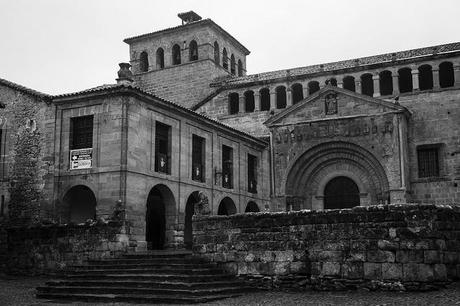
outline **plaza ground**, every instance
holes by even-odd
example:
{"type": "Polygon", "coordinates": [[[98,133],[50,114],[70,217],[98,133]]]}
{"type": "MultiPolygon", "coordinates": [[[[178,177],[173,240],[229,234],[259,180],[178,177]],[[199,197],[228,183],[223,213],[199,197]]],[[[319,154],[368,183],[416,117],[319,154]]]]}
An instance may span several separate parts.
{"type": "MultiPolygon", "coordinates": [[[[217,306],[232,305],[280,305],[284,306],[317,305],[430,305],[441,305],[445,306],[454,305],[460,305],[460,283],[455,283],[447,288],[438,291],[424,292],[376,292],[360,291],[338,292],[258,292],[250,293],[240,297],[209,303],[198,305],[213,305],[217,306]]],[[[35,287],[43,284],[48,279],[41,277],[22,277],[0,276],[0,305],[7,306],[12,306],[75,305],[85,306],[94,305],[113,305],[120,306],[125,304],[117,303],[113,304],[105,303],[96,304],[92,303],[67,303],[63,304],[53,303],[35,299],[35,287]]]]}

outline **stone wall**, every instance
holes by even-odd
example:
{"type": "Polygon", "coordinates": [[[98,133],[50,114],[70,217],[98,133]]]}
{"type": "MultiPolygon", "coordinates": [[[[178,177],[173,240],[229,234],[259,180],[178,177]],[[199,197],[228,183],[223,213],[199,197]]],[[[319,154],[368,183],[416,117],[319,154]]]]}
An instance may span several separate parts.
{"type": "Polygon", "coordinates": [[[194,252],[214,262],[220,263],[229,271],[253,282],[255,286],[270,287],[281,287],[305,289],[310,288],[321,290],[334,289],[367,288],[372,289],[421,290],[437,287],[460,277],[460,208],[453,206],[437,206],[436,205],[396,205],[357,207],[352,209],[327,211],[302,211],[283,213],[270,213],[242,214],[230,216],[195,217],[193,226],[194,230],[194,252]]]}
{"type": "Polygon", "coordinates": [[[106,224],[102,223],[89,223],[77,225],[56,225],[14,228],[8,228],[8,249],[6,262],[0,264],[6,267],[5,272],[13,274],[40,274],[52,272],[62,269],[69,265],[80,264],[87,259],[108,258],[118,256],[122,253],[128,251],[129,247],[128,230],[122,224],[115,222],[110,222],[106,224]]]}

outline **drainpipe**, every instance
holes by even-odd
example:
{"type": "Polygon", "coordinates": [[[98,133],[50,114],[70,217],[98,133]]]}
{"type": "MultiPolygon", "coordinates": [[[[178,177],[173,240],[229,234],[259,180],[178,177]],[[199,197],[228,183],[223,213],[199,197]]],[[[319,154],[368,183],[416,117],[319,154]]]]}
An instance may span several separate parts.
{"type": "Polygon", "coordinates": [[[275,187],[274,168],[274,160],[273,141],[273,133],[271,129],[270,131],[270,146],[269,150],[270,158],[270,183],[271,181],[270,188],[270,193],[273,198],[275,195],[275,187]]]}

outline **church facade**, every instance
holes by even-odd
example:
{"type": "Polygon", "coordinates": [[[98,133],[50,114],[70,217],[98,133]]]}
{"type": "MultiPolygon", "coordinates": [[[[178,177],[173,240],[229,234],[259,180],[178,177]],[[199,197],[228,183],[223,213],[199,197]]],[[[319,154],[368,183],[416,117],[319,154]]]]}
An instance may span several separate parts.
{"type": "Polygon", "coordinates": [[[131,238],[141,248],[182,247],[191,243],[191,218],[194,213],[223,214],[268,211],[337,209],[380,204],[416,202],[414,203],[460,204],[460,43],[455,43],[292,69],[247,75],[246,59],[250,51],[212,20],[202,18],[193,12],[179,14],[183,25],[125,39],[130,48],[130,63],[121,63],[116,84],[102,86],[74,93],[52,96],[0,79],[1,155],[1,181],[2,217],[13,224],[25,224],[39,220],[80,223],[88,219],[109,218],[118,208],[131,226],[131,238]]]}

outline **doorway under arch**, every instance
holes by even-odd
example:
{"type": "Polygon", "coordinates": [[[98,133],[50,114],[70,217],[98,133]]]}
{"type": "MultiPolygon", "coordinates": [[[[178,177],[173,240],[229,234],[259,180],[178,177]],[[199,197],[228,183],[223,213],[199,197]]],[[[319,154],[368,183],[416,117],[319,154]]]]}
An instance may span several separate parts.
{"type": "Polygon", "coordinates": [[[153,249],[155,250],[164,249],[168,242],[168,231],[171,230],[171,224],[174,224],[175,204],[174,196],[171,191],[167,186],[160,184],[152,188],[149,193],[146,205],[147,206],[146,213],[146,240],[148,249],[153,249]]]}
{"type": "Polygon", "coordinates": [[[236,207],[232,199],[228,197],[226,197],[221,200],[221,201],[218,208],[218,215],[231,215],[236,213],[237,212],[236,207]]]}
{"type": "Polygon", "coordinates": [[[75,223],[82,223],[90,219],[95,219],[96,215],[96,206],[97,202],[94,194],[91,189],[86,186],[82,185],[77,185],[68,190],[65,195],[63,199],[64,204],[69,210],[68,221],[75,223]]]}
{"type": "Polygon", "coordinates": [[[191,249],[192,247],[193,241],[193,237],[192,218],[194,214],[195,208],[195,204],[199,202],[199,192],[195,190],[188,198],[185,209],[184,230],[184,240],[185,248],[187,249],[191,249]]]}
{"type": "Polygon", "coordinates": [[[245,213],[254,212],[260,212],[260,210],[258,206],[255,202],[251,201],[249,202],[248,203],[246,207],[245,212],[245,213]]]}
{"type": "Polygon", "coordinates": [[[324,191],[324,209],[336,209],[351,208],[360,205],[360,198],[359,189],[356,183],[351,179],[345,176],[339,176],[330,180],[326,185],[324,191]]]}

